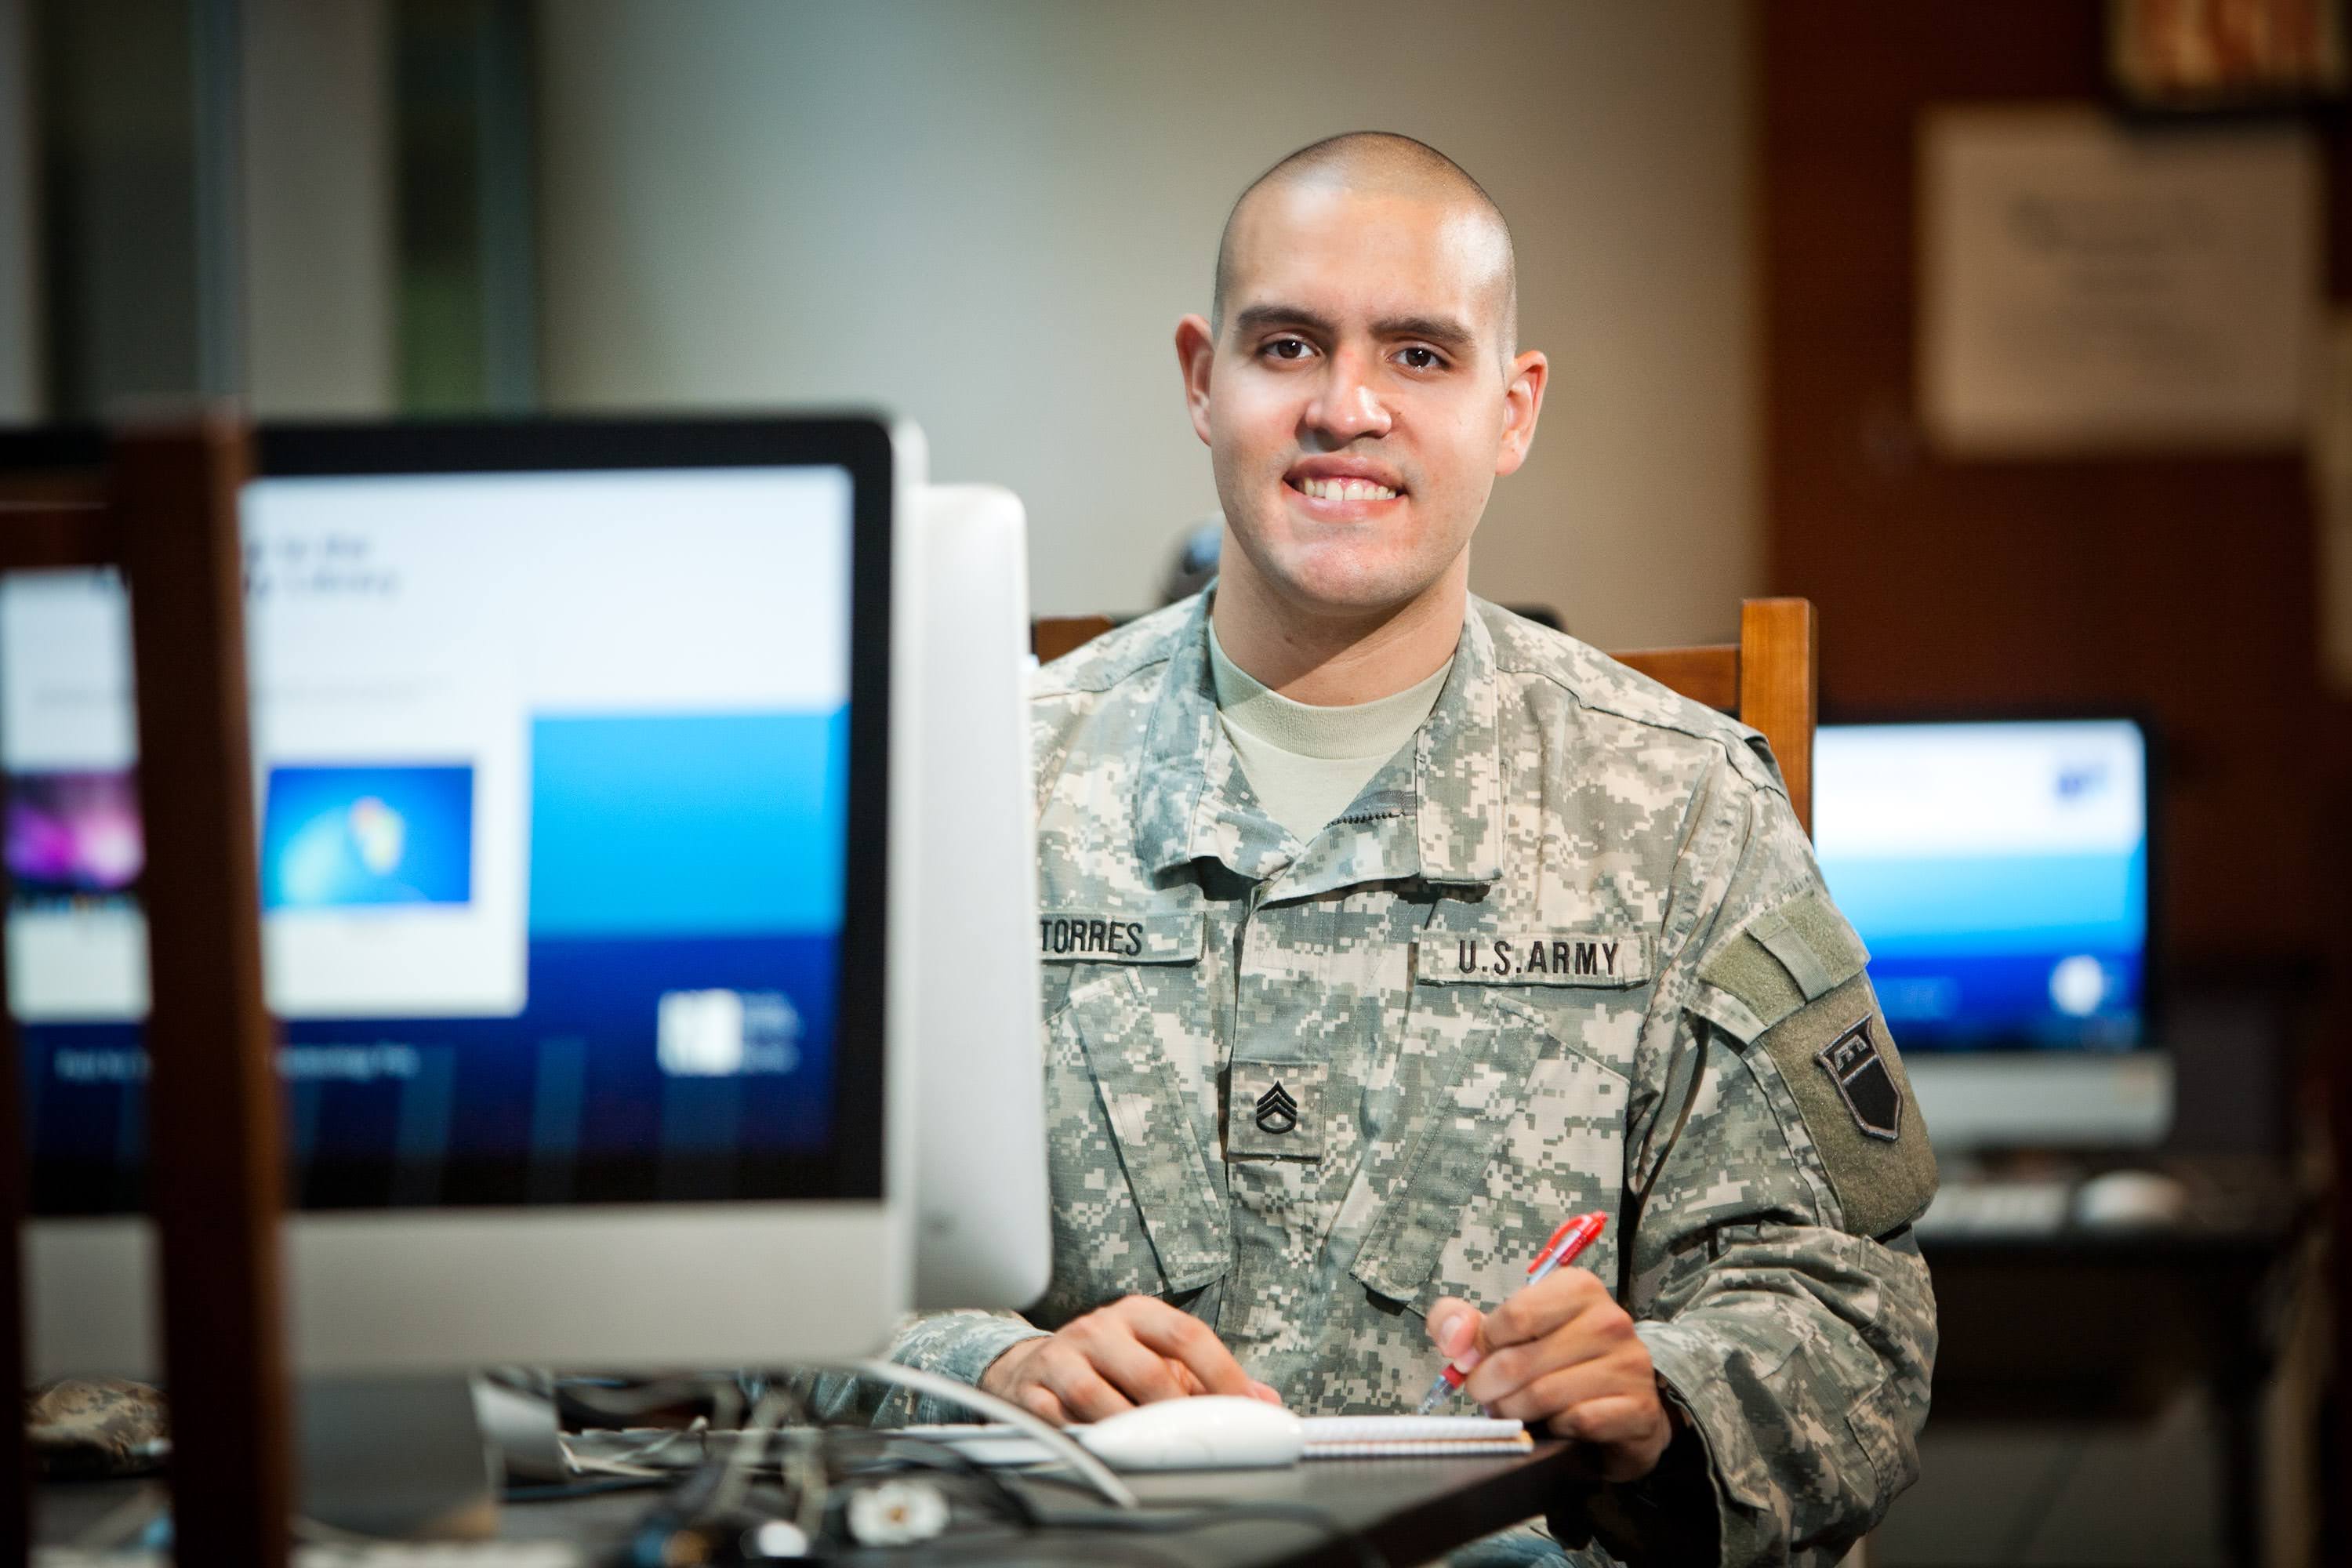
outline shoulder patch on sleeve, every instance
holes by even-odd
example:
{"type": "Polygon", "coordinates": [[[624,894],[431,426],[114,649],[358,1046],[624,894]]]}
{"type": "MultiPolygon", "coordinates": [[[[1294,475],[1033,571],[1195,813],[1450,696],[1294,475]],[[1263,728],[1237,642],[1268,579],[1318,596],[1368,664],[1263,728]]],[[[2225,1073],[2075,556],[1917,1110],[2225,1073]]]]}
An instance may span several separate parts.
{"type": "Polygon", "coordinates": [[[1736,999],[1760,1028],[1769,1028],[1859,974],[1869,960],[1866,949],[1822,891],[1813,889],[1757,915],[1699,970],[1701,983],[1736,999]]]}
{"type": "Polygon", "coordinates": [[[1789,1089],[1845,1215],[1845,1229],[1859,1236],[1880,1237],[1914,1219],[1926,1208],[1937,1187],[1936,1163],[1916,1100],[1866,975],[1857,973],[1769,1026],[1759,1040],[1789,1089]]]}

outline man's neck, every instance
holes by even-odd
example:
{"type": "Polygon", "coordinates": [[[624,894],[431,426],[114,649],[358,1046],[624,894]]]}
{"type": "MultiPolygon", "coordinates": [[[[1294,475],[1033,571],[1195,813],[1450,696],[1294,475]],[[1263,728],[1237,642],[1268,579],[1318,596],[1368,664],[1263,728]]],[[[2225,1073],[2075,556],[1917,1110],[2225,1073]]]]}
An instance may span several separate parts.
{"type": "Polygon", "coordinates": [[[1390,697],[1426,679],[1454,658],[1466,608],[1466,557],[1415,599],[1375,612],[1335,614],[1302,607],[1270,591],[1229,544],[1213,605],[1213,622],[1220,645],[1230,661],[1271,690],[1297,702],[1318,706],[1354,705],[1390,697]]]}

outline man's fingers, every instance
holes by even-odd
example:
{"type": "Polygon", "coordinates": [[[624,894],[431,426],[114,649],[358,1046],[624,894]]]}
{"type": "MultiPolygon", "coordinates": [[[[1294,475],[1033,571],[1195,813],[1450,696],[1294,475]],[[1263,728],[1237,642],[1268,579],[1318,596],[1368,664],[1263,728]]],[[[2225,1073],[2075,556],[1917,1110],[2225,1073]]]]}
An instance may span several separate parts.
{"type": "MultiPolygon", "coordinates": [[[[1484,1394],[1473,1391],[1472,1396],[1491,1406],[1497,1415],[1519,1419],[1533,1426],[1541,1425],[1556,1414],[1573,1409],[1584,1402],[1623,1393],[1622,1380],[1615,1367],[1590,1361],[1569,1367],[1544,1372],[1516,1386],[1484,1394]]],[[[1487,1366],[1494,1366],[1498,1358],[1490,1358],[1487,1366]]]]}
{"type": "Polygon", "coordinates": [[[1181,1361],[1171,1358],[1162,1357],[1163,1362],[1181,1395],[1189,1397],[1203,1394],[1207,1391],[1194,1373],[1181,1361]]]}
{"type": "Polygon", "coordinates": [[[1068,1415],[1059,1398],[1050,1390],[1040,1384],[1031,1384],[1018,1390],[1018,1403],[1031,1413],[1052,1425],[1068,1425],[1068,1415]]]}
{"type": "Polygon", "coordinates": [[[1476,1345],[1483,1315],[1468,1303],[1456,1298],[1444,1297],[1433,1303],[1425,1321],[1425,1328],[1435,1349],[1450,1361],[1458,1362],[1476,1345]]]}
{"type": "Polygon", "coordinates": [[[1249,1395],[1280,1407],[1283,1401],[1278,1392],[1270,1385],[1254,1380],[1249,1383],[1248,1390],[1249,1395]]]}
{"type": "Polygon", "coordinates": [[[1133,1403],[1097,1372],[1094,1366],[1076,1351],[1066,1349],[1065,1353],[1055,1355],[1050,1363],[1040,1362],[1040,1381],[1057,1396],[1070,1419],[1084,1422],[1097,1421],[1134,1407],[1133,1403]]]}
{"type": "Polygon", "coordinates": [[[1598,1305],[1614,1306],[1596,1276],[1584,1269],[1568,1268],[1555,1271],[1546,1279],[1516,1292],[1483,1320],[1480,1331],[1481,1346],[1491,1353],[1503,1347],[1539,1339],[1598,1305]]]}
{"type": "Polygon", "coordinates": [[[1129,1309],[1125,1319],[1138,1340],[1160,1354],[1181,1362],[1197,1379],[1204,1393],[1249,1396],[1252,1382],[1230,1352],[1205,1324],[1185,1312],[1150,1298],[1133,1298],[1120,1305],[1129,1309]]]}
{"type": "Polygon", "coordinates": [[[1088,1337],[1082,1349],[1097,1373],[1137,1405],[1184,1396],[1186,1390],[1170,1369],[1170,1360],[1121,1329],[1116,1327],[1088,1337]]]}
{"type": "Polygon", "coordinates": [[[1602,1361],[1619,1348],[1613,1338],[1583,1335],[1571,1330],[1534,1342],[1505,1346],[1475,1361],[1463,1389],[1466,1397],[1482,1404],[1497,1404],[1544,1375],[1602,1361]]]}

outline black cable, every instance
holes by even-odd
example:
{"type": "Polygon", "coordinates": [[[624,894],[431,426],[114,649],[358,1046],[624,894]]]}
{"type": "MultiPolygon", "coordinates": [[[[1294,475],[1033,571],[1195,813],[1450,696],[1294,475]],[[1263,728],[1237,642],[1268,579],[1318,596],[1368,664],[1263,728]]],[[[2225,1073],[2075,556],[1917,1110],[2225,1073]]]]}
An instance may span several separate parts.
{"type": "Polygon", "coordinates": [[[666,1487],[672,1483],[672,1476],[663,1475],[642,1477],[603,1477],[570,1483],[509,1486],[501,1492],[504,1501],[514,1503],[557,1501],[627,1490],[648,1489],[666,1487]]]}

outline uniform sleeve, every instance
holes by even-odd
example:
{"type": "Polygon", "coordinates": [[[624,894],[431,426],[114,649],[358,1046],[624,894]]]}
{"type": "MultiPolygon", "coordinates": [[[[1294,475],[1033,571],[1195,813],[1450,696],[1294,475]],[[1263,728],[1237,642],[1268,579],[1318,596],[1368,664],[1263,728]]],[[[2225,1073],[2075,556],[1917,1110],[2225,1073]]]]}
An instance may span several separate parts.
{"type": "MultiPolygon", "coordinates": [[[[1045,1334],[1015,1313],[961,1310],[912,1316],[901,1321],[886,1357],[896,1363],[932,1372],[975,1387],[990,1365],[1014,1343],[1045,1334]]],[[[849,1373],[803,1375],[794,1383],[814,1414],[826,1421],[858,1421],[877,1426],[970,1422],[986,1419],[971,1407],[927,1394],[920,1395],[849,1373]]]]}
{"type": "Polygon", "coordinates": [[[1731,792],[1712,866],[1697,864],[1681,894],[1706,910],[1661,982],[1629,1150],[1629,1307],[1684,1431],[1652,1479],[1590,1510],[1603,1544],[1633,1560],[1700,1556],[1727,1564],[1837,1560],[1916,1475],[1916,1436],[1926,1417],[1937,1334],[1931,1283],[1907,1228],[1935,1192],[1935,1166],[1926,1131],[1864,971],[1867,953],[1831,903],[1794,815],[1776,791],[1752,787],[1731,792]],[[1711,1544],[1693,1532],[1711,1521],[1711,1544]]]}

